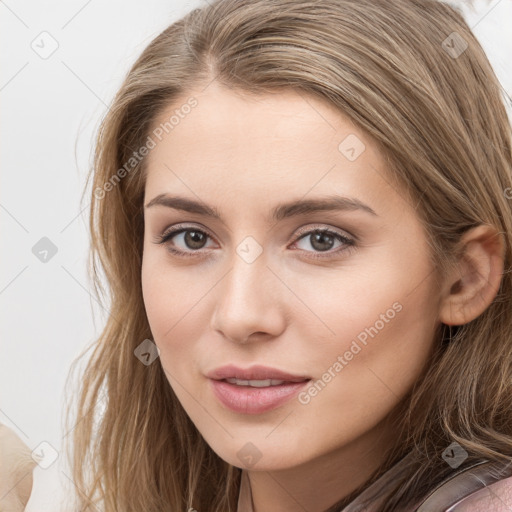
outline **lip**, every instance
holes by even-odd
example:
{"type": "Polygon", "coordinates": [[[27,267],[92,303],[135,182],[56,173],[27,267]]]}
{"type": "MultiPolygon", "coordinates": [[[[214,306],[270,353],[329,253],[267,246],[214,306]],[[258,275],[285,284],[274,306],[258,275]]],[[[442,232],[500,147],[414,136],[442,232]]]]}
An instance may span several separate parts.
{"type": "Polygon", "coordinates": [[[305,380],[309,380],[311,377],[304,375],[295,375],[274,368],[261,365],[255,365],[245,369],[232,365],[227,365],[218,368],[205,375],[209,378],[216,380],[221,380],[229,378],[234,378],[246,380],[264,380],[268,379],[283,380],[287,382],[301,382],[305,380]]]}
{"type": "Polygon", "coordinates": [[[274,368],[257,365],[244,369],[231,365],[218,368],[207,374],[215,397],[226,407],[235,412],[245,414],[260,414],[279,407],[299,393],[310,381],[311,377],[294,375],[274,368]],[[282,385],[259,387],[242,386],[225,382],[225,378],[235,378],[245,380],[263,380],[272,379],[285,381],[282,385]]]}

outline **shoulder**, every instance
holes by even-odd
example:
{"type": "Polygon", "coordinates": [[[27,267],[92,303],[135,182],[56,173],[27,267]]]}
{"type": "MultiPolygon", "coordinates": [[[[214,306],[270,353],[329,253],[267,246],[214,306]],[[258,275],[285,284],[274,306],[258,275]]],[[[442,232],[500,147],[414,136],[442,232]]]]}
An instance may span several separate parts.
{"type": "Polygon", "coordinates": [[[2,510],[22,511],[30,496],[32,490],[33,480],[33,470],[36,464],[27,445],[21,440],[15,432],[5,425],[0,424],[0,493],[2,510]]]}
{"type": "Polygon", "coordinates": [[[510,512],[512,509],[512,476],[496,482],[483,488],[476,492],[471,494],[450,508],[450,512],[510,512]]]}

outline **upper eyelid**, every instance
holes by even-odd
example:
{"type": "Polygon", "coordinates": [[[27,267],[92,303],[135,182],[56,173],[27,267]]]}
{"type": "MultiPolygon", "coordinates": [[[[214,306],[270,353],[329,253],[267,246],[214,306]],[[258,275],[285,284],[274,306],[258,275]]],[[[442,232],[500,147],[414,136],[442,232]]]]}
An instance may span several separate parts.
{"type": "MultiPolygon", "coordinates": [[[[293,243],[297,242],[303,235],[309,234],[315,230],[322,231],[327,231],[331,233],[351,240],[357,242],[358,238],[347,230],[340,228],[328,226],[329,225],[318,223],[312,223],[312,225],[303,226],[299,228],[293,233],[298,233],[294,236],[293,243]]],[[[171,234],[176,235],[180,234],[185,231],[197,229],[199,231],[203,231],[206,235],[215,240],[216,239],[206,227],[194,225],[188,225],[185,223],[182,224],[178,224],[165,229],[159,238],[164,238],[171,234]]]]}
{"type": "Polygon", "coordinates": [[[357,237],[345,229],[333,227],[328,226],[324,224],[318,223],[314,224],[313,226],[308,225],[300,228],[296,231],[298,232],[297,237],[299,237],[303,234],[306,234],[312,231],[318,230],[319,231],[326,231],[334,233],[353,240],[357,242],[357,237]]]}
{"type": "Polygon", "coordinates": [[[184,231],[193,230],[201,231],[208,235],[211,238],[215,239],[215,238],[208,229],[202,226],[199,227],[197,226],[182,224],[177,224],[179,225],[174,225],[165,229],[159,237],[165,237],[170,234],[177,235],[184,231]]]}

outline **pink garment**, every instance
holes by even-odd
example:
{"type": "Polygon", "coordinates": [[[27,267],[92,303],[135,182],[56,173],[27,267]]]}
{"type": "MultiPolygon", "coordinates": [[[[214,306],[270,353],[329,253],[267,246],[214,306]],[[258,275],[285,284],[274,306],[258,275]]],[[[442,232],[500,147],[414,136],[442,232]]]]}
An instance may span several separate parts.
{"type": "Polygon", "coordinates": [[[503,480],[500,480],[468,496],[455,504],[446,511],[448,512],[512,512],[512,476],[503,480]]]}

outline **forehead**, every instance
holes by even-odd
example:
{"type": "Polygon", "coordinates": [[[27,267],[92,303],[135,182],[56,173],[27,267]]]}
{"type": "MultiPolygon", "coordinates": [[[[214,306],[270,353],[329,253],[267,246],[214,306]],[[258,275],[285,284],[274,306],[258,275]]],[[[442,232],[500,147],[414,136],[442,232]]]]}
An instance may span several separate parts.
{"type": "Polygon", "coordinates": [[[385,187],[383,159],[373,141],[343,114],[325,101],[293,90],[287,90],[255,96],[223,88],[214,82],[203,91],[194,91],[177,99],[154,121],[152,134],[157,130],[156,144],[149,154],[147,160],[146,201],[158,194],[177,191],[202,198],[235,198],[242,195],[247,199],[276,202],[284,194],[291,197],[302,197],[309,193],[357,195],[361,200],[372,201],[385,187]],[[183,108],[190,103],[190,98],[194,98],[195,107],[183,108]]]}
{"type": "MultiPolygon", "coordinates": [[[[345,135],[358,133],[359,138],[365,137],[351,121],[327,101],[289,89],[256,95],[224,88],[214,82],[203,90],[179,97],[155,120],[154,129],[160,128],[159,138],[177,143],[185,143],[190,147],[199,144],[205,149],[218,148],[233,154],[236,149],[241,149],[246,153],[258,153],[259,146],[264,145],[275,152],[279,148],[299,154],[305,142],[317,150],[321,144],[325,149],[332,148],[337,149],[337,145],[345,135]],[[193,96],[196,105],[192,108],[187,106],[193,96]]],[[[153,151],[151,156],[155,157],[161,151],[153,151]]]]}

